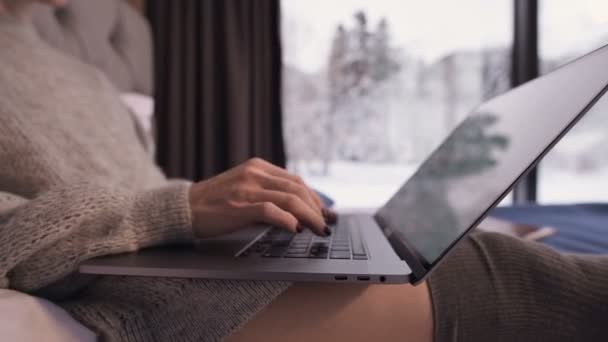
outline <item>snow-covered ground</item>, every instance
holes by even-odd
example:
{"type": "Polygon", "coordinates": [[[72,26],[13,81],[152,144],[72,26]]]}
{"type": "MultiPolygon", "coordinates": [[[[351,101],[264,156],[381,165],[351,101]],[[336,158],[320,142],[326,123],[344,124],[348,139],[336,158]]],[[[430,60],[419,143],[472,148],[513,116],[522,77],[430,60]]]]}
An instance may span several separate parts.
{"type": "Polygon", "coordinates": [[[578,174],[573,171],[566,171],[555,169],[540,169],[538,194],[540,203],[547,204],[593,202],[608,202],[608,166],[598,170],[578,174]]]}
{"type": "Polygon", "coordinates": [[[377,208],[383,205],[412,174],[415,170],[416,165],[396,165],[343,162],[335,162],[331,164],[329,175],[324,177],[311,172],[301,172],[300,174],[310,186],[326,194],[335,201],[336,209],[362,209],[377,208]]]}
{"type": "MultiPolygon", "coordinates": [[[[336,208],[341,210],[378,208],[383,205],[415,170],[418,165],[405,165],[358,163],[341,161],[332,163],[327,177],[310,170],[318,170],[319,166],[312,163],[310,169],[300,168],[299,173],[309,185],[325,193],[336,201],[336,208]]],[[[583,202],[608,202],[608,168],[598,171],[585,173],[581,175],[570,172],[555,170],[542,170],[540,175],[539,194],[539,202],[549,204],[583,202]]],[[[501,205],[511,204],[508,197],[501,205]]]]}

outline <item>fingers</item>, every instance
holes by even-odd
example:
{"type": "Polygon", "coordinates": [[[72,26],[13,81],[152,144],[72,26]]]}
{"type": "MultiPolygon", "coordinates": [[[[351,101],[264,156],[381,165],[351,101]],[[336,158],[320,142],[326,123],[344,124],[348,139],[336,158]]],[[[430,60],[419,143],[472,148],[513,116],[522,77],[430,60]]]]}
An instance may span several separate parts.
{"type": "Polygon", "coordinates": [[[304,185],[299,184],[284,178],[279,177],[267,174],[259,174],[259,183],[262,188],[269,190],[281,191],[283,192],[290,193],[297,196],[305,202],[310,208],[314,210],[322,216],[322,210],[317,204],[314,200],[310,193],[308,188],[304,185]]]}
{"type": "Polygon", "coordinates": [[[253,203],[264,202],[269,202],[273,203],[283,210],[288,212],[293,215],[306,226],[310,227],[313,232],[320,235],[331,234],[325,223],[332,224],[336,222],[336,215],[331,211],[323,207],[320,197],[314,191],[309,188],[299,176],[293,175],[288,172],[284,169],[258,158],[254,158],[241,165],[240,171],[235,170],[236,174],[244,181],[262,189],[258,194],[258,190],[248,191],[247,202],[253,203]],[[254,198],[250,198],[252,194],[254,198]]]}
{"type": "Polygon", "coordinates": [[[258,159],[253,159],[237,167],[204,181],[192,185],[189,196],[193,219],[193,229],[198,237],[208,237],[228,233],[254,223],[261,222],[285,229],[294,233],[299,232],[304,227],[308,227],[315,233],[322,236],[326,236],[332,234],[326,225],[327,213],[323,211],[319,197],[309,189],[299,177],[291,175],[285,170],[258,159]]]}
{"type": "Polygon", "coordinates": [[[280,208],[272,202],[261,202],[249,206],[247,210],[252,221],[266,223],[281,228],[285,229],[293,233],[298,233],[298,220],[290,213],[280,208]]]}
{"type": "Polygon", "coordinates": [[[295,195],[283,192],[270,190],[259,190],[254,192],[250,196],[251,200],[258,202],[270,202],[294,216],[300,223],[309,228],[315,233],[319,235],[324,236],[331,234],[325,224],[325,222],[321,215],[320,215],[310,208],[302,199],[295,195]]]}
{"type": "Polygon", "coordinates": [[[317,193],[313,190],[306,186],[309,191],[310,192],[313,199],[320,208],[323,209],[324,207],[323,203],[322,203],[321,199],[317,193]]]}
{"type": "Polygon", "coordinates": [[[314,204],[314,208],[321,212],[323,205],[321,200],[317,194],[313,190],[308,187],[301,177],[294,175],[290,173],[284,169],[259,158],[254,158],[247,162],[260,168],[269,174],[278,177],[285,179],[305,187],[308,194],[314,204]]]}
{"type": "Polygon", "coordinates": [[[332,225],[337,223],[337,219],[338,219],[337,215],[334,211],[327,208],[323,208],[322,210],[322,214],[324,218],[326,223],[332,225]]]}

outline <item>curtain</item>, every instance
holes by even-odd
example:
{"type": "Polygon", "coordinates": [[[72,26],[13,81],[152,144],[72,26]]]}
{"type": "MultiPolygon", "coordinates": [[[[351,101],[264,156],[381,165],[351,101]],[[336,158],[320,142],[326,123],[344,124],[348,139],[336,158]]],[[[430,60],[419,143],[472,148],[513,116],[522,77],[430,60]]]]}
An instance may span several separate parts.
{"type": "Polygon", "coordinates": [[[156,124],[158,145],[157,160],[168,176],[198,180],[214,175],[255,156],[263,158],[280,166],[285,164],[281,114],[281,58],[279,25],[280,15],[279,0],[148,0],[145,5],[155,38],[156,124]]]}

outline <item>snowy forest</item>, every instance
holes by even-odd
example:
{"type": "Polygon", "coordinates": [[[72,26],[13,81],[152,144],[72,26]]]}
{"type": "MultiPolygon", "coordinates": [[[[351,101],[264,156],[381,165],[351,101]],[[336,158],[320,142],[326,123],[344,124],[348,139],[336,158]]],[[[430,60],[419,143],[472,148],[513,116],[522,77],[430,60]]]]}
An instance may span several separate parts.
{"type": "MultiPolygon", "coordinates": [[[[335,26],[329,30],[323,43],[312,41],[302,45],[307,38],[306,26],[315,28],[314,22],[298,22],[295,16],[288,17],[283,35],[290,57],[302,51],[289,50],[289,46],[329,46],[328,51],[319,51],[320,67],[306,68],[289,58],[283,69],[283,101],[284,129],[289,170],[301,175],[314,186],[328,192],[342,207],[373,207],[382,204],[464,117],[480,103],[510,89],[510,43],[485,43],[475,47],[456,47],[429,58],[421,55],[420,51],[402,41],[398,44],[391,20],[380,17],[371,17],[364,11],[355,11],[350,18],[336,21],[335,26]],[[292,33],[299,33],[299,45],[288,45],[292,33]],[[367,194],[363,196],[353,196],[354,192],[367,194]]],[[[540,192],[542,198],[554,201],[606,199],[605,187],[608,171],[608,96],[593,108],[541,163],[540,192]]],[[[546,73],[583,54],[588,50],[574,49],[550,58],[541,56],[541,75],[546,73]]],[[[591,46],[601,46],[608,41],[608,36],[604,36],[591,46]]]]}
{"type": "Polygon", "coordinates": [[[326,175],[333,161],[343,161],[367,163],[416,163],[426,156],[476,104],[509,88],[508,49],[490,49],[483,51],[465,51],[448,55],[429,65],[404,49],[392,44],[390,22],[384,18],[377,18],[372,26],[366,12],[357,11],[350,22],[338,24],[335,29],[325,69],[317,74],[309,74],[289,65],[284,67],[284,93],[285,131],[290,165],[297,172],[306,167],[305,172],[326,175]]]}

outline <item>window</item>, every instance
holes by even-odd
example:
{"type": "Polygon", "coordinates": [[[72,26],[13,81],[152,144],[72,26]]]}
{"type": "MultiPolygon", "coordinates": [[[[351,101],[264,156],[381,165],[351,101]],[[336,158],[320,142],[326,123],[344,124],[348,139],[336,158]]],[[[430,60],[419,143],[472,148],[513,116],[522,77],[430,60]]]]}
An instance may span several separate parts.
{"type": "Polygon", "coordinates": [[[412,0],[342,0],[338,2],[314,0],[282,0],[282,24],[284,63],[284,127],[289,169],[303,177],[308,183],[332,197],[339,208],[375,208],[382,205],[463,117],[479,103],[508,89],[512,32],[512,0],[487,1],[477,0],[423,2],[412,0]]]}
{"type": "MultiPolygon", "coordinates": [[[[608,200],[608,112],[604,111],[608,107],[604,100],[599,102],[590,111],[555,147],[546,157],[539,168],[539,203],[559,203],[604,201],[608,200]]],[[[544,0],[539,2],[539,48],[541,73],[546,73],[568,62],[608,43],[608,3],[601,0],[572,1],[564,0],[544,0]]]]}

